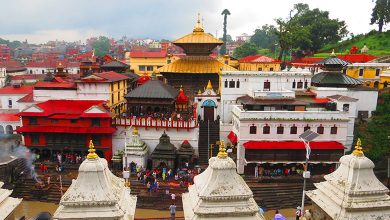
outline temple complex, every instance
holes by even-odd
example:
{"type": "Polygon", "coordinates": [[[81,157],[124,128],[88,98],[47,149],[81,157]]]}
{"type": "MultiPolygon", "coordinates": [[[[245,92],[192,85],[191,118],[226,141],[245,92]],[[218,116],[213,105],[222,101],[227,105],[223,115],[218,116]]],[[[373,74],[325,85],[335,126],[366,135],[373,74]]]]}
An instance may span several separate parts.
{"type": "Polygon", "coordinates": [[[147,160],[148,154],[149,149],[147,145],[141,140],[136,127],[134,127],[132,133],[132,137],[128,139],[125,144],[125,149],[123,161],[126,161],[123,164],[124,167],[130,163],[131,164],[132,163],[139,166],[146,167],[147,160]]]}
{"type": "Polygon", "coordinates": [[[355,149],[352,154],[341,157],[340,161],[340,165],[338,169],[332,173],[325,176],[325,181],[314,185],[318,188],[305,194],[312,200],[314,208],[313,219],[330,220],[334,219],[347,220],[380,219],[390,219],[390,200],[389,191],[376,177],[373,171],[374,163],[363,154],[360,139],[358,139],[355,149]]]}
{"type": "Polygon", "coordinates": [[[4,184],[3,182],[0,182],[0,219],[9,220],[13,220],[15,219],[14,215],[14,211],[18,206],[21,203],[22,199],[14,198],[10,197],[12,190],[9,190],[1,188],[4,184]]]}
{"type": "Polygon", "coordinates": [[[221,141],[219,152],[217,156],[210,159],[208,168],[202,173],[196,176],[194,180],[194,185],[189,186],[189,192],[182,195],[184,215],[186,220],[214,219],[218,219],[227,218],[225,219],[256,220],[265,219],[259,211],[259,207],[258,206],[253,198],[253,193],[243,179],[236,172],[236,165],[232,159],[227,154],[223,141],[221,141]]]}
{"type": "Polygon", "coordinates": [[[164,132],[162,135],[159,140],[159,143],[154,150],[151,155],[152,163],[153,168],[160,167],[176,168],[175,167],[176,152],[176,148],[170,141],[170,137],[164,132]]]}
{"type": "Polygon", "coordinates": [[[218,46],[222,45],[224,42],[205,32],[198,17],[198,20],[193,32],[174,41],[172,43],[184,49],[186,56],[162,67],[157,70],[168,82],[176,88],[179,88],[182,84],[185,89],[187,94],[191,97],[200,89],[204,87],[210,79],[213,85],[219,85],[219,74],[223,71],[232,71],[237,69],[219,61],[215,58],[211,57],[213,50],[218,46]]]}
{"type": "Polygon", "coordinates": [[[92,141],[90,141],[89,149],[89,153],[86,160],[80,165],[77,179],[73,181],[70,187],[62,197],[58,208],[54,214],[54,220],[77,219],[96,219],[129,220],[134,219],[137,197],[130,195],[130,188],[125,185],[125,181],[122,179],[117,177],[110,171],[106,160],[101,158],[96,153],[92,141]]]}

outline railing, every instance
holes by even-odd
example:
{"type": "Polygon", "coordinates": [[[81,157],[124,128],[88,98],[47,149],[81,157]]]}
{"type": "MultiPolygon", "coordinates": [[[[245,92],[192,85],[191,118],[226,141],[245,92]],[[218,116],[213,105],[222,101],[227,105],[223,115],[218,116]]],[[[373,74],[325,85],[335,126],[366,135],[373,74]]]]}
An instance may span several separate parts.
{"type": "Polygon", "coordinates": [[[160,128],[167,129],[171,128],[179,130],[180,129],[185,129],[189,130],[197,127],[198,125],[196,120],[192,119],[184,120],[185,119],[172,120],[151,118],[149,117],[133,117],[131,118],[117,118],[113,119],[113,122],[112,122],[114,126],[123,126],[128,127],[132,126],[137,127],[152,128],[156,128],[156,129],[160,128]]]}
{"type": "Polygon", "coordinates": [[[234,115],[241,119],[262,120],[304,120],[308,121],[313,120],[320,120],[341,121],[349,121],[348,112],[334,111],[246,111],[240,106],[234,106],[232,111],[234,115]]]}

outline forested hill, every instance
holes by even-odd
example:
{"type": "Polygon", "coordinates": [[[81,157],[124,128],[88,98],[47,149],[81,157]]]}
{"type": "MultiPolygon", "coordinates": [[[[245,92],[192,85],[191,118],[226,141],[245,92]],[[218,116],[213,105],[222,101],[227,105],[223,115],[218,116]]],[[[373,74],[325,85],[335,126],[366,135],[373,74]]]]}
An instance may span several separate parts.
{"type": "Polygon", "coordinates": [[[320,57],[322,53],[329,54],[333,49],[338,53],[348,53],[352,46],[355,45],[360,49],[361,49],[365,43],[369,49],[369,54],[376,56],[390,55],[390,29],[389,31],[380,33],[376,31],[372,31],[366,34],[357,35],[350,39],[345,40],[337,43],[332,44],[328,44],[318,51],[320,53],[316,55],[320,57]]]}

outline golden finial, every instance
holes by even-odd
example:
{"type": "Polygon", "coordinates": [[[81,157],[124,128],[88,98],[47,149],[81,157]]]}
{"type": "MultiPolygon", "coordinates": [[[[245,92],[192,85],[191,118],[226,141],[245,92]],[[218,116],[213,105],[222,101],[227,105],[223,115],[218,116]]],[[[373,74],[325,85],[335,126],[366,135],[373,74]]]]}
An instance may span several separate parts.
{"type": "Polygon", "coordinates": [[[89,151],[88,149],[89,154],[87,155],[87,159],[97,159],[98,157],[99,156],[95,153],[94,144],[93,146],[93,142],[91,139],[89,145],[89,151]]]}
{"type": "Polygon", "coordinates": [[[364,156],[364,154],[362,150],[361,143],[361,141],[359,137],[356,143],[355,150],[351,153],[355,156],[359,156],[358,157],[364,156]]]}
{"type": "Polygon", "coordinates": [[[212,91],[213,88],[211,84],[211,81],[209,79],[206,89],[211,89],[212,91]]]}
{"type": "Polygon", "coordinates": [[[179,91],[183,91],[183,86],[181,84],[179,91]]]}
{"type": "Polygon", "coordinates": [[[193,31],[196,32],[204,32],[204,31],[201,24],[200,19],[200,13],[198,13],[198,16],[197,23],[193,31]]]}
{"type": "Polygon", "coordinates": [[[133,135],[137,135],[138,133],[138,131],[136,127],[134,127],[132,133],[133,135]]]}
{"type": "Polygon", "coordinates": [[[201,89],[199,89],[198,92],[199,95],[202,94],[201,89]]]}
{"type": "Polygon", "coordinates": [[[225,148],[224,142],[222,139],[220,142],[219,152],[217,156],[218,158],[223,159],[227,158],[228,155],[225,148]]]}
{"type": "Polygon", "coordinates": [[[331,55],[333,57],[335,57],[336,56],[335,51],[333,48],[331,55]]]}

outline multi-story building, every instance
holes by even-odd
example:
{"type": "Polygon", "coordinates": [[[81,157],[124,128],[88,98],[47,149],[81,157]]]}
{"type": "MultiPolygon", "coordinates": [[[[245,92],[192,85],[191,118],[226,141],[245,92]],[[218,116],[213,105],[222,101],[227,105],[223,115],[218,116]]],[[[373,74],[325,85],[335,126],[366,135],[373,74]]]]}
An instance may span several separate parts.
{"type": "Polygon", "coordinates": [[[381,79],[382,72],[386,71],[390,66],[390,63],[353,63],[349,65],[348,65],[345,71],[345,73],[349,76],[360,80],[364,82],[364,84],[370,87],[375,88],[381,89],[385,87],[387,87],[387,85],[390,81],[386,84],[384,79],[383,83],[381,79]]]}
{"type": "Polygon", "coordinates": [[[136,51],[130,52],[130,70],[139,75],[149,75],[149,76],[155,71],[165,65],[168,64],[173,61],[177,59],[176,58],[171,56],[172,55],[168,55],[166,51],[160,50],[162,51],[136,51]]]}
{"type": "Polygon", "coordinates": [[[257,56],[250,56],[244,57],[239,60],[239,70],[244,71],[267,71],[271,72],[276,71],[280,71],[281,66],[280,68],[281,61],[278,60],[270,57],[264,56],[259,56],[255,55],[257,56]]]}
{"type": "Polygon", "coordinates": [[[17,116],[21,116],[22,126],[15,130],[23,135],[25,146],[40,154],[45,159],[49,159],[58,152],[70,152],[82,155],[86,154],[89,141],[92,140],[97,149],[97,153],[108,160],[112,159],[112,135],[115,131],[115,128],[111,127],[111,114],[105,107],[105,102],[97,100],[51,100],[35,104],[21,111],[17,116]]]}
{"type": "Polygon", "coordinates": [[[66,60],[60,61],[62,60],[50,60],[48,61],[34,62],[30,62],[26,64],[28,74],[46,74],[50,72],[51,73],[56,73],[59,67],[63,69],[64,73],[71,74],[79,74],[80,72],[80,63],[78,62],[67,62],[66,60]]]}
{"type": "Polygon", "coordinates": [[[32,93],[33,87],[34,86],[29,86],[16,84],[12,86],[8,86],[1,88],[0,89],[0,111],[7,111],[11,110],[17,112],[19,109],[19,105],[18,100],[27,95],[31,93],[32,93]]]}
{"type": "MultiPolygon", "coordinates": [[[[334,96],[320,98],[314,93],[309,90],[311,82],[311,72],[267,72],[227,71],[222,73],[221,108],[221,126],[220,135],[222,139],[229,140],[231,144],[237,146],[237,168],[239,173],[247,172],[252,173],[257,165],[275,163],[300,163],[304,161],[305,147],[298,136],[309,129],[321,134],[312,144],[312,160],[317,164],[329,164],[336,163],[346,148],[351,146],[353,138],[353,127],[356,109],[356,99],[344,96],[334,96]]],[[[325,167],[318,166],[320,170],[325,167]]]]}
{"type": "Polygon", "coordinates": [[[9,61],[11,57],[11,51],[10,47],[5,44],[0,44],[0,61],[9,61]]]}

